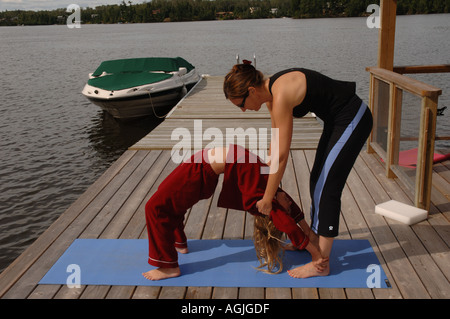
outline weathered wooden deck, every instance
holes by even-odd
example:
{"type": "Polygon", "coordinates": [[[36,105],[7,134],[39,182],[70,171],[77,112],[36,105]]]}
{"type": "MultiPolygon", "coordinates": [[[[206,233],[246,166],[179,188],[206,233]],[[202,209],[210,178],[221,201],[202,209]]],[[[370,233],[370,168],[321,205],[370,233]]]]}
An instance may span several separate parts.
{"type": "MultiPolygon", "coordinates": [[[[155,149],[170,150],[175,145],[182,147],[192,147],[199,145],[198,149],[203,148],[213,141],[217,142],[221,141],[225,146],[227,129],[231,137],[237,128],[241,128],[241,135],[245,134],[260,137],[267,133],[267,137],[270,141],[270,130],[271,126],[270,115],[266,108],[262,108],[257,112],[248,111],[242,112],[225,99],[222,89],[223,83],[223,77],[210,77],[201,81],[187,98],[181,101],[178,105],[164,122],[130,148],[140,150],[150,150],[155,149]],[[175,134],[172,141],[172,133],[177,129],[188,129],[191,135],[189,140],[183,139],[175,134]],[[196,119],[198,124],[194,127],[196,119]]],[[[315,149],[323,129],[315,117],[310,115],[295,120],[292,144],[292,149],[315,149]]],[[[248,142],[252,139],[247,139],[245,145],[249,147],[248,142]]]]}
{"type": "MultiPolygon", "coordinates": [[[[85,286],[79,288],[69,288],[65,285],[37,285],[39,281],[76,238],[146,238],[144,206],[148,199],[156,190],[159,184],[176,166],[168,149],[156,149],[171,138],[169,133],[153,139],[146,138],[127,151],[20,256],[0,275],[0,298],[36,299],[85,298],[139,298],[167,299],[180,298],[278,299],[304,298],[323,299],[358,298],[371,299],[394,298],[450,298],[450,202],[450,161],[434,165],[432,203],[428,220],[412,226],[407,226],[374,213],[375,205],[392,199],[412,204],[412,195],[399,180],[385,178],[383,165],[376,156],[362,151],[349,177],[343,193],[340,231],[339,238],[369,239],[392,285],[391,289],[261,288],[181,287],[85,286]]],[[[249,239],[252,235],[252,217],[244,212],[217,208],[216,201],[221,188],[220,183],[213,198],[199,202],[191,209],[186,217],[186,233],[189,239],[249,239]]],[[[186,128],[194,118],[203,118],[203,130],[207,127],[207,118],[215,115],[225,117],[212,123],[218,127],[235,127],[243,123],[264,123],[250,116],[255,115],[269,121],[267,115],[247,112],[248,118],[233,118],[232,114],[242,117],[244,113],[238,112],[228,105],[218,114],[204,109],[204,117],[194,114],[190,109],[196,106],[195,98],[219,106],[224,98],[217,93],[218,81],[209,79],[200,84],[192,95],[181,103],[179,109],[148,136],[164,131],[171,132],[164,125],[179,125],[186,128]]],[[[292,148],[286,174],[282,184],[307,213],[310,205],[309,188],[309,173],[315,153],[313,142],[299,139],[292,148]]]]}

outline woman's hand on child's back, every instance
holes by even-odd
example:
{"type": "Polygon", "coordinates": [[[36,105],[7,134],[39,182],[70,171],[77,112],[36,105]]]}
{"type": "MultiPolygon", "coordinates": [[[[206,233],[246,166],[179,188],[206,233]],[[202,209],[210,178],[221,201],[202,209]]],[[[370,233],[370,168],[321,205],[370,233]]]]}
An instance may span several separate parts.
{"type": "Polygon", "coordinates": [[[270,215],[270,213],[272,210],[272,202],[270,201],[266,201],[263,199],[262,199],[256,203],[256,208],[258,209],[259,213],[266,215],[270,215]]]}

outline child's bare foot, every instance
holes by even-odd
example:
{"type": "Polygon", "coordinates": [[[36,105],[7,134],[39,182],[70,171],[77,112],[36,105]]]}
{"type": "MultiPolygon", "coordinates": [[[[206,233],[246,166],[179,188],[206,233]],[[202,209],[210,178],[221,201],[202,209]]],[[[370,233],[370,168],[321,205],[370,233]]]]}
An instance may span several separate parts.
{"type": "Polygon", "coordinates": [[[181,272],[179,267],[175,267],[177,268],[159,268],[151,270],[142,274],[145,278],[149,279],[154,281],[159,280],[176,277],[180,276],[181,272]]]}
{"type": "Polygon", "coordinates": [[[185,248],[181,248],[175,247],[177,251],[178,252],[183,254],[187,254],[189,251],[187,247],[185,248]]]}
{"type": "Polygon", "coordinates": [[[318,276],[325,276],[329,275],[330,270],[328,265],[323,271],[318,270],[314,262],[311,262],[307,264],[293,269],[292,270],[288,270],[288,274],[292,277],[295,278],[306,278],[318,276]]]}

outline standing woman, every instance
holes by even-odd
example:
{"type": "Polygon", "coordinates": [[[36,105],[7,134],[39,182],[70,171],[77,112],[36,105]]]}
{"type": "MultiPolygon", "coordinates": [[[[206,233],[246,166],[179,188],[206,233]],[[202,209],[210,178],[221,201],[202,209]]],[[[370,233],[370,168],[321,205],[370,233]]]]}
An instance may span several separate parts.
{"type": "MultiPolygon", "coordinates": [[[[302,68],[293,68],[281,71],[267,79],[247,61],[243,63],[235,65],[225,78],[223,86],[225,97],[243,111],[249,110],[258,111],[265,102],[270,113],[272,128],[277,128],[279,132],[277,141],[272,141],[278,144],[278,170],[271,170],[264,196],[257,204],[260,213],[269,214],[272,209],[272,202],[284,173],[289,154],[293,129],[293,117],[302,117],[311,111],[325,123],[317,149],[313,167],[310,176],[311,214],[311,229],[319,235],[319,246],[323,258],[329,257],[334,239],[339,233],[339,220],[342,190],[355,161],[372,129],[372,116],[368,107],[355,93],[356,83],[335,80],[315,71],[302,68]]],[[[320,273],[315,270],[312,264],[307,264],[289,271],[291,277],[302,278],[328,274],[330,269],[320,273]]]]}

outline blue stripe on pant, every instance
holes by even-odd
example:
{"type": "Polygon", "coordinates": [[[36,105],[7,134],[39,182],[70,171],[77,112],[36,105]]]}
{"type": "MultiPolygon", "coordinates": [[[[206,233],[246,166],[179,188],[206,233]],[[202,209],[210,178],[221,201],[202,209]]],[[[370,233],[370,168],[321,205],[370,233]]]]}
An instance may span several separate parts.
{"type": "MultiPolygon", "coordinates": [[[[338,140],[329,152],[322,166],[319,177],[313,186],[311,210],[311,229],[320,235],[328,237],[333,237],[337,236],[339,229],[340,199],[345,182],[356,159],[370,132],[372,127],[372,119],[370,111],[364,101],[360,106],[358,111],[353,119],[347,126],[338,140]],[[330,176],[333,169],[333,176],[330,176]]],[[[323,141],[324,144],[330,141],[323,141]]],[[[315,165],[319,162],[315,161],[315,165]]]]}

